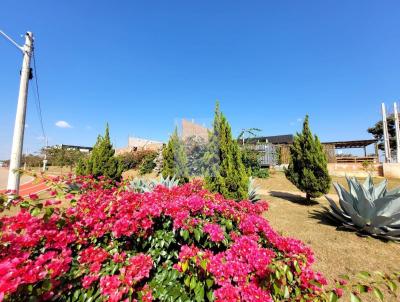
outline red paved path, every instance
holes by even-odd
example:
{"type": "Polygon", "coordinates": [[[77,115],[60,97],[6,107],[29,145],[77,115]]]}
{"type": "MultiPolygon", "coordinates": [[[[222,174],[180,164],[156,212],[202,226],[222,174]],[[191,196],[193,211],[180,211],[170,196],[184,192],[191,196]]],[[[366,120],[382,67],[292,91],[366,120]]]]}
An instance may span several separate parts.
{"type": "MultiPolygon", "coordinates": [[[[24,184],[20,186],[19,195],[24,197],[30,194],[38,193],[46,189],[47,189],[47,187],[44,180],[42,179],[36,179],[32,181],[24,184]]],[[[4,193],[3,194],[7,191],[5,190],[0,190],[0,193],[4,193]]]]}

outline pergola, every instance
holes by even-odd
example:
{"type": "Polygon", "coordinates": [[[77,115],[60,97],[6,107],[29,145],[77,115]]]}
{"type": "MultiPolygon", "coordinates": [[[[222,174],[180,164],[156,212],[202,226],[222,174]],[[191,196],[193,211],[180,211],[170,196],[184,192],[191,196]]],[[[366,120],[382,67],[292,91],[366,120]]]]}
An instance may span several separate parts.
{"type": "Polygon", "coordinates": [[[378,140],[376,139],[371,139],[367,140],[360,140],[344,141],[324,142],[323,145],[326,146],[331,146],[335,149],[343,149],[358,148],[362,148],[364,151],[364,157],[354,157],[342,158],[338,161],[343,162],[352,162],[373,161],[377,161],[379,155],[378,154],[378,140]],[[367,146],[371,145],[374,144],[375,155],[374,157],[370,156],[367,156],[367,152],[366,150],[367,146]]]}

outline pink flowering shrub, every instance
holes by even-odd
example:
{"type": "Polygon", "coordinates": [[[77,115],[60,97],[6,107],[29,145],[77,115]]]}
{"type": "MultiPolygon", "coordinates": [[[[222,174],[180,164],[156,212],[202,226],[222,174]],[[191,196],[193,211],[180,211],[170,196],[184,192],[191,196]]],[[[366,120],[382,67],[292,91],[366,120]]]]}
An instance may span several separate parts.
{"type": "Polygon", "coordinates": [[[42,202],[38,200],[17,200],[22,209],[15,215],[0,217],[0,300],[29,301],[32,297],[41,300],[76,301],[80,300],[139,301],[325,301],[327,296],[323,290],[325,279],[311,268],[314,259],[312,251],[300,241],[280,236],[261,215],[268,208],[265,202],[251,203],[247,201],[236,202],[205,191],[199,181],[170,189],[159,186],[151,193],[134,193],[123,184],[113,186],[111,182],[86,178],[54,179],[54,189],[51,200],[42,202]],[[70,204],[65,209],[59,205],[60,197],[70,204]]]}

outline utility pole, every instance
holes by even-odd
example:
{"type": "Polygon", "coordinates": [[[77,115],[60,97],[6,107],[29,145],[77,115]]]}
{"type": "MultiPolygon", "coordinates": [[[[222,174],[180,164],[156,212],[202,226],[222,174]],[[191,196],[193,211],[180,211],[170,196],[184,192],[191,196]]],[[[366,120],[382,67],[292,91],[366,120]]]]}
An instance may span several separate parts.
{"type": "Polygon", "coordinates": [[[21,47],[9,37],[0,30],[0,34],[1,34],[23,52],[23,60],[20,79],[20,83],[18,101],[16,115],[11,153],[7,188],[10,192],[10,196],[18,194],[20,179],[20,172],[19,172],[23,147],[24,132],[25,126],[26,109],[28,90],[28,83],[31,78],[31,72],[30,63],[33,50],[34,39],[32,32],[27,32],[25,35],[25,43],[23,47],[21,47]]]}
{"type": "Polygon", "coordinates": [[[396,138],[396,153],[397,163],[400,163],[400,130],[399,115],[397,107],[397,103],[395,101],[394,106],[394,118],[395,122],[396,138]]]}
{"type": "Polygon", "coordinates": [[[391,154],[389,136],[387,122],[386,108],[384,103],[382,103],[382,113],[383,131],[384,140],[385,158],[385,162],[391,162],[391,154]]]}
{"type": "Polygon", "coordinates": [[[46,136],[45,141],[46,139],[46,145],[45,149],[46,149],[43,161],[43,165],[42,172],[45,172],[46,170],[46,166],[48,161],[47,158],[48,141],[47,137],[46,136]]]}

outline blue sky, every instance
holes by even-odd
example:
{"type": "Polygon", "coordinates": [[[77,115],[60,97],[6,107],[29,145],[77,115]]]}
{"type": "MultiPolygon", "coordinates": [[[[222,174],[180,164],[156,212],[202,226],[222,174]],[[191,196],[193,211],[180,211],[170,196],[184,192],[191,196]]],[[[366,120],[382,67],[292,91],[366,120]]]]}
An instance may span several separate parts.
{"type": "MultiPolygon", "coordinates": [[[[110,124],[112,140],[118,146],[126,145],[128,134],[160,140],[166,140],[176,121],[183,117],[207,122],[211,122],[215,101],[220,100],[222,110],[228,118],[236,135],[243,127],[259,127],[267,135],[294,133],[301,127],[301,118],[308,112],[313,130],[324,141],[369,138],[366,129],[379,119],[380,102],[384,101],[391,104],[400,98],[400,2],[396,1],[129,1],[24,1],[2,0],[0,14],[0,28],[22,44],[24,40],[19,36],[29,29],[36,35],[36,57],[44,123],[50,144],[70,144],[93,145],[98,133],[103,133],[106,121],[110,124]],[[56,121],[66,121],[72,128],[62,128],[55,125],[56,121]]],[[[0,158],[9,158],[19,82],[21,56],[16,49],[5,40],[0,38],[0,158]]],[[[24,149],[31,152],[40,148],[43,142],[31,84],[27,117],[27,124],[24,149]]]]}

